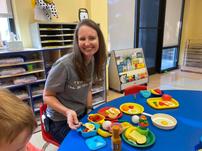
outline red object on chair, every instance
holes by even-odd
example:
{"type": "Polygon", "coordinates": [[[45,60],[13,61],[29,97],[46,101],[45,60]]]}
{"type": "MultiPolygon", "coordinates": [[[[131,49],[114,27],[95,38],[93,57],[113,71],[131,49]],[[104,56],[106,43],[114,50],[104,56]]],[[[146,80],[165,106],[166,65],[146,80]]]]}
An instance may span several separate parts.
{"type": "Polygon", "coordinates": [[[43,121],[42,120],[42,116],[46,110],[47,106],[46,104],[42,104],[40,107],[40,113],[41,127],[41,131],[43,139],[47,142],[43,145],[42,149],[45,151],[46,148],[49,144],[50,143],[54,145],[59,147],[60,144],[47,132],[45,131],[45,127],[43,121]]]}
{"type": "Polygon", "coordinates": [[[147,86],[141,85],[133,85],[131,86],[130,86],[124,89],[124,95],[126,96],[127,95],[140,93],[138,92],[142,90],[147,90],[147,86]]]}

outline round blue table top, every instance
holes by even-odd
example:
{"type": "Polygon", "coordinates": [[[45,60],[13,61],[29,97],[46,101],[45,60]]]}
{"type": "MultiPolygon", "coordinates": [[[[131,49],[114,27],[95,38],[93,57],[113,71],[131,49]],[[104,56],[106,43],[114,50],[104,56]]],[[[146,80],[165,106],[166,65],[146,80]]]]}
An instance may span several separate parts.
{"type": "MultiPolygon", "coordinates": [[[[180,103],[179,107],[174,109],[170,109],[158,110],[151,108],[146,102],[145,98],[139,94],[137,94],[135,99],[133,95],[130,95],[118,98],[112,101],[108,102],[92,111],[91,113],[96,113],[100,109],[106,106],[111,106],[119,108],[120,105],[127,102],[132,102],[140,104],[144,107],[144,112],[151,114],[161,113],[165,113],[170,115],[176,118],[177,124],[175,128],[170,130],[163,130],[158,128],[153,125],[151,120],[148,116],[149,127],[148,128],[154,133],[156,137],[156,141],[152,146],[144,148],[137,148],[130,145],[123,141],[122,142],[122,151],[138,151],[142,150],[147,151],[194,151],[196,145],[200,142],[200,138],[202,135],[202,91],[180,90],[164,90],[164,94],[169,94],[180,103]]],[[[69,150],[80,151],[88,151],[89,149],[85,143],[85,139],[79,133],[72,129],[67,135],[62,143],[59,148],[59,151],[65,151],[69,150]]],[[[106,151],[111,150],[111,138],[105,138],[107,145],[98,151],[106,151]]],[[[132,123],[131,119],[131,115],[124,114],[120,119],[122,120],[126,120],[132,123]]],[[[81,121],[85,123],[87,120],[87,114],[81,121]]]]}

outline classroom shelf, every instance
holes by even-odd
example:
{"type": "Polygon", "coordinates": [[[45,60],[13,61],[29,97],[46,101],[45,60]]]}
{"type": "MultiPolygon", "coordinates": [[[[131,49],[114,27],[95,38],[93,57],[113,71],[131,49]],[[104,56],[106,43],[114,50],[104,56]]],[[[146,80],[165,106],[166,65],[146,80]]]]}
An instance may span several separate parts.
{"type": "Polygon", "coordinates": [[[31,29],[32,41],[34,47],[37,48],[54,48],[66,47],[68,48],[72,47],[73,41],[74,32],[76,27],[76,23],[40,23],[36,22],[31,25],[31,29]]]}
{"type": "Polygon", "coordinates": [[[109,65],[109,78],[110,76],[109,82],[109,86],[110,88],[120,92],[122,91],[129,86],[136,84],[137,85],[143,84],[147,84],[148,82],[148,73],[144,57],[144,54],[142,48],[135,48],[133,49],[128,49],[116,50],[112,51],[110,60],[109,65]]]}
{"type": "MultiPolygon", "coordinates": [[[[64,55],[68,54],[68,53],[72,52],[71,48],[66,48],[68,47],[61,46],[61,48],[36,49],[17,51],[2,51],[0,54],[0,73],[5,69],[7,74],[10,69],[13,70],[18,69],[24,69],[21,73],[5,75],[0,75],[0,87],[6,88],[10,90],[15,94],[21,99],[31,106],[35,114],[38,112],[38,106],[36,109],[36,102],[38,104],[43,102],[43,92],[45,81],[50,69],[54,62],[64,55]],[[10,60],[8,59],[21,60],[15,63],[9,63],[10,60]],[[32,80],[27,80],[23,81],[22,79],[25,79],[29,77],[32,80]],[[18,80],[18,82],[15,81],[18,80]]],[[[93,96],[93,106],[106,102],[105,80],[99,85],[93,84],[92,92],[93,96]]]]}

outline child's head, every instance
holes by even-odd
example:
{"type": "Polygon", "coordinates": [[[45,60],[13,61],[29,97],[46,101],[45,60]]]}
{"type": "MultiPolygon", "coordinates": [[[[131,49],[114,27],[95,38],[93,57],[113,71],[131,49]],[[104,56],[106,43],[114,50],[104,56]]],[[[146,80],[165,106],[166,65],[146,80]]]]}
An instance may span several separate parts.
{"type": "Polygon", "coordinates": [[[32,111],[30,107],[13,94],[7,90],[5,89],[0,89],[0,151],[6,150],[13,151],[20,151],[24,149],[37,125],[32,111]]]}

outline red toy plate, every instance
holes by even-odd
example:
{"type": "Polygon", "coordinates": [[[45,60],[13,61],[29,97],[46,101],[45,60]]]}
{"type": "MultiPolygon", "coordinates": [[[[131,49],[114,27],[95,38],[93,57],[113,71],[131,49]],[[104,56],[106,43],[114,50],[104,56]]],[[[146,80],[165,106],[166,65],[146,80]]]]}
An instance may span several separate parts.
{"type": "MultiPolygon", "coordinates": [[[[107,115],[106,110],[111,109],[109,108],[114,108],[116,107],[112,107],[108,106],[103,108],[102,108],[97,112],[100,114],[104,116],[105,116],[105,120],[110,120],[111,121],[116,120],[122,116],[123,115],[121,111],[118,109],[120,112],[121,113],[117,114],[119,115],[114,118],[111,118],[107,115]]],[[[118,108],[116,108],[116,109],[117,109],[118,108]]]]}

